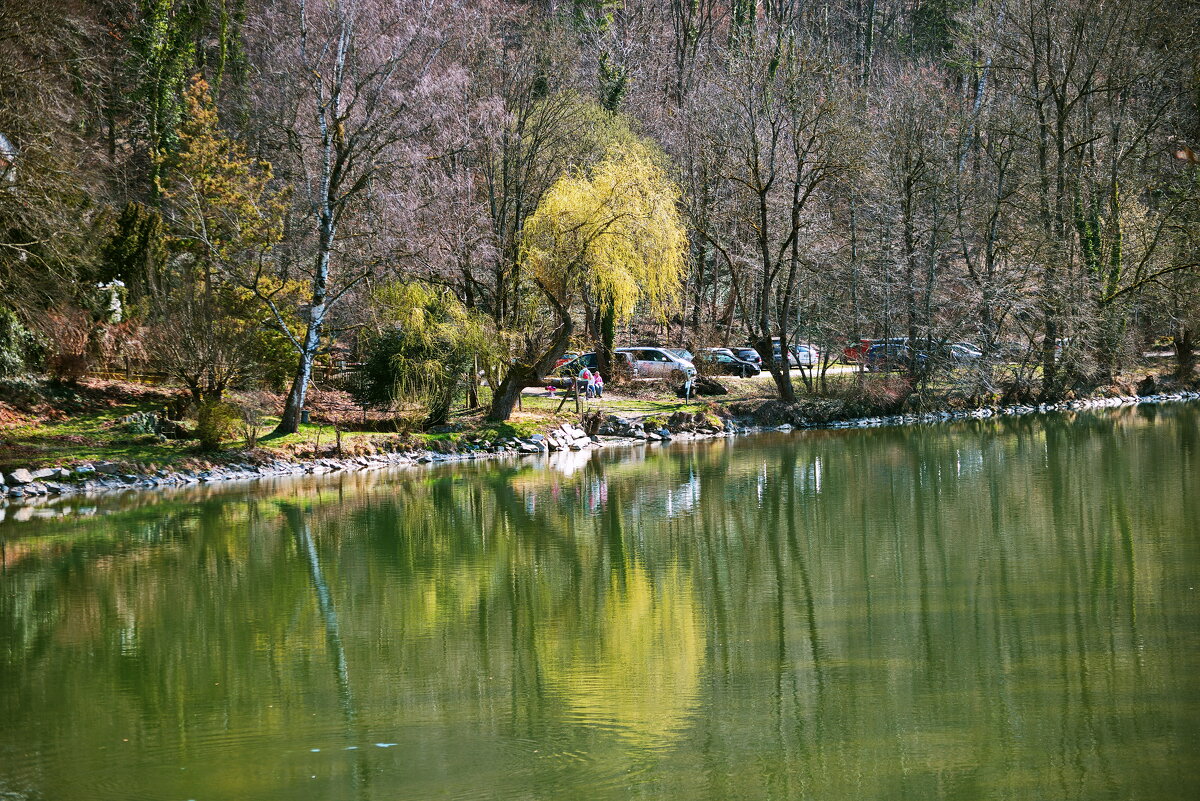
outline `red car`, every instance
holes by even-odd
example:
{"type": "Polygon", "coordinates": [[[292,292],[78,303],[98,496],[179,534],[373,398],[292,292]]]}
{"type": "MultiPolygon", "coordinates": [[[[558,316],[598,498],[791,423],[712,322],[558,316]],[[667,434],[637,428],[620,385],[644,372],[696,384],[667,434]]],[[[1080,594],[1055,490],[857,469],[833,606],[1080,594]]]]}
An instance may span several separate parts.
{"type": "Polygon", "coordinates": [[[874,340],[864,338],[860,340],[858,344],[846,347],[843,351],[843,361],[849,363],[862,363],[865,359],[867,352],[874,343],[874,340]]]}
{"type": "Polygon", "coordinates": [[[572,352],[568,351],[561,356],[556,362],[553,369],[556,369],[569,362],[579,357],[579,352],[572,352]]]}

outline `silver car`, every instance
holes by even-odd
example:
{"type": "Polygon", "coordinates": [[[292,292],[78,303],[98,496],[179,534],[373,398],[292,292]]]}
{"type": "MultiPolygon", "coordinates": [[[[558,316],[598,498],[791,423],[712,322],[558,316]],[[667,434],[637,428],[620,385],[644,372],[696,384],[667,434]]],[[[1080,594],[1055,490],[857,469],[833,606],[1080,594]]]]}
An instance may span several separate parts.
{"type": "Polygon", "coordinates": [[[790,362],[792,366],[799,367],[817,367],[820,363],[820,351],[814,346],[810,344],[798,344],[792,346],[790,362]]]}
{"type": "Polygon", "coordinates": [[[693,377],[698,373],[692,362],[681,357],[664,348],[652,347],[636,347],[634,348],[617,348],[616,352],[629,354],[632,359],[634,376],[638,378],[663,378],[680,381],[693,377]]]}

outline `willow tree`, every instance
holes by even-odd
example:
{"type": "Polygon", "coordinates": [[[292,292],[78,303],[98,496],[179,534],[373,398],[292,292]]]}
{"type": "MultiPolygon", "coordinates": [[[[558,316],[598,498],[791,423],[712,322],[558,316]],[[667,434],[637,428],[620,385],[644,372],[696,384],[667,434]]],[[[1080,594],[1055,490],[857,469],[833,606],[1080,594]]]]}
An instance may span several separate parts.
{"type": "Polygon", "coordinates": [[[683,271],[687,236],[677,207],[679,190],[643,146],[628,144],[614,148],[591,168],[563,176],[551,186],[523,227],[521,251],[522,273],[551,313],[553,328],[515,359],[493,397],[488,419],[499,421],[508,419],[522,390],[545,374],[566,349],[574,328],[571,306],[585,297],[610,310],[614,321],[627,320],[640,302],[653,313],[664,313],[677,291],[683,271]]]}
{"type": "Polygon", "coordinates": [[[426,426],[442,425],[447,421],[454,399],[475,381],[476,360],[482,354],[486,359],[494,349],[494,337],[487,318],[467,308],[449,289],[418,281],[389,283],[377,290],[375,296],[381,318],[379,331],[371,340],[358,391],[360,401],[377,405],[391,405],[399,401],[418,401],[428,408],[426,426]]]}

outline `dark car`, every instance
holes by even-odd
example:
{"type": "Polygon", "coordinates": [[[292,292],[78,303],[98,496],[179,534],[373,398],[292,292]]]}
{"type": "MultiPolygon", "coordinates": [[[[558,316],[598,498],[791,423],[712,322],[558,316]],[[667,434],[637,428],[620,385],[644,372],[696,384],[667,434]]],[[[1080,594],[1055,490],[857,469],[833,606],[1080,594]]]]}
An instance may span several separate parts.
{"type": "Polygon", "coordinates": [[[734,357],[753,364],[761,370],[762,366],[762,360],[761,356],[756,349],[748,347],[740,347],[729,349],[734,357]]]}
{"type": "Polygon", "coordinates": [[[727,375],[745,378],[756,376],[761,372],[760,368],[749,361],[737,358],[723,349],[708,349],[700,352],[695,358],[695,362],[702,372],[712,375],[727,375]]]}
{"type": "Polygon", "coordinates": [[[555,368],[556,369],[582,355],[578,352],[569,351],[565,353],[556,361],[555,368]]]}
{"type": "Polygon", "coordinates": [[[592,370],[598,369],[598,355],[594,352],[587,352],[576,356],[568,361],[559,364],[554,370],[554,374],[566,377],[576,377],[582,371],[585,366],[592,370]]]}
{"type": "Polygon", "coordinates": [[[870,346],[863,355],[862,359],[866,369],[875,372],[898,371],[907,371],[912,365],[919,371],[925,371],[930,366],[930,357],[923,352],[915,351],[906,344],[894,343],[878,343],[870,346]]]}

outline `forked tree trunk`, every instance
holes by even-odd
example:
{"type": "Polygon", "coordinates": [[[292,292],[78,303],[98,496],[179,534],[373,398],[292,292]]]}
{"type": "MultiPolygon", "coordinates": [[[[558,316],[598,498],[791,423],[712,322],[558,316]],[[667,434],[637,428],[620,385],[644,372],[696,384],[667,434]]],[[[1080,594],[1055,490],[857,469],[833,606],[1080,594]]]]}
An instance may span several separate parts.
{"type": "Polygon", "coordinates": [[[797,399],[794,386],[790,377],[790,366],[785,348],[786,343],[781,337],[781,358],[779,362],[775,360],[772,341],[769,336],[756,340],[753,344],[774,380],[780,399],[786,403],[795,403],[797,399]]]}

